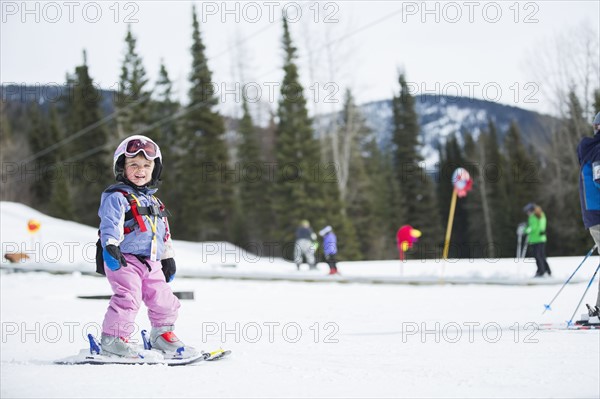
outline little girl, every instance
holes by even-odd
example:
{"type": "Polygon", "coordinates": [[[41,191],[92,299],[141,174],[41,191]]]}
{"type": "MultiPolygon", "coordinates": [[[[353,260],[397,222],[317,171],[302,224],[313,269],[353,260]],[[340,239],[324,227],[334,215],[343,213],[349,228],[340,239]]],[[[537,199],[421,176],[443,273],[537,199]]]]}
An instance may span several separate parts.
{"type": "Polygon", "coordinates": [[[126,357],[139,357],[136,347],[128,343],[129,336],[135,331],[135,319],[142,300],[148,308],[148,315],[152,327],[150,337],[151,348],[160,350],[171,356],[186,357],[194,355],[194,349],[184,345],[173,332],[180,305],[167,283],[173,280],[176,269],[166,211],[162,203],[153,195],[158,189],[154,187],[158,183],[163,166],[160,149],[157,144],[147,137],[136,135],[123,140],[114,153],[113,168],[118,183],[109,187],[103,192],[99,209],[100,225],[100,239],[104,264],[103,271],[108,279],[114,294],[111,299],[103,322],[101,344],[103,352],[126,357]]]}

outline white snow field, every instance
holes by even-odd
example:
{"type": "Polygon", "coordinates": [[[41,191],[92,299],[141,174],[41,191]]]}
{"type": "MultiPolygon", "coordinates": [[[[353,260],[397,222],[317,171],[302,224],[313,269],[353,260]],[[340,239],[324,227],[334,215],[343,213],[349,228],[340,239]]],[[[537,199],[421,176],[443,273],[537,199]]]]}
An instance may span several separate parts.
{"type": "MultiPolygon", "coordinates": [[[[201,244],[175,242],[181,271],[171,285],[174,291],[194,291],[195,300],[183,300],[175,330],[184,343],[206,350],[222,347],[233,350],[231,357],[217,362],[178,367],[139,365],[69,366],[52,364],[56,360],[72,355],[87,346],[86,333],[98,334],[108,300],[77,299],[80,295],[110,295],[110,287],[104,278],[77,272],[64,273],[0,271],[0,311],[2,330],[0,357],[0,397],[342,397],[555,397],[600,398],[600,331],[537,330],[540,323],[560,323],[570,318],[599,262],[595,254],[579,269],[576,281],[566,286],[554,303],[553,310],[542,316],[543,304],[548,303],[584,257],[549,258],[554,277],[539,284],[529,285],[535,266],[526,262],[479,260],[452,263],[448,262],[357,262],[339,264],[343,274],[356,277],[383,276],[396,284],[370,284],[368,279],[340,284],[331,279],[324,282],[183,278],[184,270],[238,270],[248,277],[266,270],[281,277],[297,275],[294,266],[280,259],[241,262],[235,267],[219,265],[220,252],[211,250],[216,258],[198,259],[201,244]],[[441,284],[454,276],[454,284],[441,284]],[[392,281],[401,274],[405,281],[392,281]]],[[[93,266],[80,258],[58,257],[44,250],[51,242],[84,244],[95,240],[95,229],[47,217],[20,204],[1,202],[1,237],[3,254],[15,246],[38,243],[41,254],[18,266],[36,268],[43,263],[58,269],[70,264],[93,266]],[[29,236],[24,225],[30,217],[41,221],[39,236],[29,236]]],[[[136,330],[150,329],[144,306],[136,319],[136,330]]],[[[595,303],[598,287],[596,280],[582,302],[595,303]]],[[[311,281],[326,273],[323,264],[318,272],[299,272],[311,281]]],[[[576,317],[585,310],[582,304],[576,317]]]]}

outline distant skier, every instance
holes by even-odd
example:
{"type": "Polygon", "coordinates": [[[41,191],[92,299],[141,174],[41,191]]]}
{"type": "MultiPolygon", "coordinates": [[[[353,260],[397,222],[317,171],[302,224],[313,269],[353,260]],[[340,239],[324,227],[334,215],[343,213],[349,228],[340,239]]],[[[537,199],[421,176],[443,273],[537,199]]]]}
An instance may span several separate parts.
{"type": "Polygon", "coordinates": [[[528,236],[529,249],[530,248],[536,261],[537,270],[534,277],[541,277],[547,274],[551,277],[551,271],[546,258],[546,250],[545,250],[547,239],[546,233],[547,219],[545,214],[540,206],[533,203],[529,203],[522,209],[528,216],[527,229],[526,227],[525,232],[528,236]]]}
{"type": "Polygon", "coordinates": [[[295,235],[296,239],[294,249],[294,261],[297,267],[299,271],[304,257],[309,265],[309,270],[316,270],[315,253],[315,249],[314,244],[317,238],[316,235],[312,229],[308,220],[302,220],[296,231],[295,235]]]}
{"type": "Polygon", "coordinates": [[[331,275],[338,274],[336,254],[337,254],[337,238],[331,226],[327,226],[319,231],[319,235],[323,238],[323,249],[325,256],[326,261],[330,269],[329,274],[331,275]]]}
{"type": "Polygon", "coordinates": [[[98,262],[98,272],[106,275],[114,293],[111,299],[103,322],[101,344],[103,352],[126,357],[138,357],[137,349],[128,342],[129,335],[135,331],[135,320],[142,301],[147,307],[152,328],[150,338],[151,346],[168,354],[180,353],[184,357],[193,356],[195,351],[180,341],[173,331],[180,303],[167,284],[174,279],[176,269],[169,228],[163,204],[154,196],[163,166],[160,148],[148,137],[136,135],[123,140],[115,151],[113,159],[113,170],[118,183],[110,186],[102,194],[99,211],[100,223],[100,244],[102,248],[98,262]]]}
{"type": "Polygon", "coordinates": [[[414,244],[418,241],[418,239],[423,234],[418,230],[409,225],[404,225],[399,228],[396,237],[397,246],[399,251],[399,256],[401,261],[405,260],[405,254],[408,249],[412,248],[414,244]]]}
{"type": "MultiPolygon", "coordinates": [[[[585,228],[589,229],[590,233],[598,247],[600,253],[600,112],[598,112],[592,122],[594,133],[594,137],[584,137],[580,142],[577,149],[580,166],[579,181],[579,190],[583,221],[585,228]]],[[[600,281],[599,284],[599,291],[595,307],[590,307],[590,316],[600,316],[600,281]]]]}

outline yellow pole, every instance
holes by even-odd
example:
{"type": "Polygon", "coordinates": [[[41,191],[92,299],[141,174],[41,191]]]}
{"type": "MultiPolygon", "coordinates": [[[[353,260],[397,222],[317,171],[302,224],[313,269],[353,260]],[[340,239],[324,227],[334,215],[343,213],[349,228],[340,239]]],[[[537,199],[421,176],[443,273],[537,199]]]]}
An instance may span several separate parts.
{"type": "Polygon", "coordinates": [[[457,196],[457,192],[454,188],[451,203],[449,216],[447,228],[443,253],[443,259],[447,259],[448,257],[449,246],[452,228],[455,210],[457,196]]]}

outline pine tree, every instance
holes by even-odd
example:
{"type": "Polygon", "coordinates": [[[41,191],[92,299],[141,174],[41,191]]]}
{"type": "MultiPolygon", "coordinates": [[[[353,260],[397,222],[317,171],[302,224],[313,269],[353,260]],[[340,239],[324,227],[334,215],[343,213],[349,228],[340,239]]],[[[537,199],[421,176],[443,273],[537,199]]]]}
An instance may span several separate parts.
{"type": "MultiPolygon", "coordinates": [[[[539,163],[529,154],[522,141],[520,132],[516,122],[512,122],[506,135],[504,145],[507,161],[507,169],[506,173],[507,183],[507,193],[509,214],[507,214],[509,226],[513,226],[515,230],[519,223],[526,222],[526,216],[523,212],[523,208],[527,203],[539,201],[539,194],[540,176],[539,163]]],[[[516,253],[516,245],[511,245],[508,250],[516,253]]],[[[512,243],[516,244],[515,239],[512,243]]]]}
{"type": "Polygon", "coordinates": [[[78,134],[68,149],[70,157],[73,161],[62,165],[69,170],[67,182],[71,186],[75,217],[77,221],[94,226],[98,224],[97,210],[99,206],[101,193],[106,187],[114,181],[114,175],[112,171],[112,152],[114,148],[110,144],[117,140],[109,135],[104,125],[99,125],[81,135],[81,132],[100,121],[102,117],[100,106],[102,97],[95,87],[88,68],[84,51],[84,64],[76,67],[74,75],[68,77],[69,95],[62,98],[63,104],[66,114],[66,128],[69,133],[67,137],[78,134]]]}
{"type": "Polygon", "coordinates": [[[145,134],[154,139],[161,149],[163,168],[161,175],[160,191],[158,193],[159,197],[167,207],[172,215],[171,222],[174,226],[180,220],[181,212],[180,194],[184,189],[180,182],[181,176],[185,171],[185,162],[182,158],[181,148],[186,146],[185,142],[178,142],[180,129],[179,120],[174,117],[180,109],[180,104],[172,99],[173,86],[165,65],[161,60],[158,79],[154,91],[156,97],[150,104],[152,112],[150,120],[152,124],[160,124],[145,134]]]}
{"type": "Polygon", "coordinates": [[[490,120],[488,126],[488,131],[482,137],[484,144],[485,160],[482,165],[483,169],[482,179],[484,179],[485,188],[491,217],[491,225],[493,229],[493,240],[489,245],[489,254],[491,258],[513,256],[516,226],[510,226],[508,216],[510,213],[509,200],[507,192],[507,184],[506,177],[508,170],[506,161],[500,150],[496,125],[490,120]]]}
{"type": "Polygon", "coordinates": [[[464,147],[465,167],[473,180],[473,188],[464,200],[465,209],[468,214],[468,229],[470,258],[490,257],[489,251],[490,245],[493,241],[493,234],[490,211],[486,191],[486,180],[484,176],[485,154],[484,143],[485,135],[481,132],[476,142],[470,132],[465,132],[463,136],[465,141],[464,147]]]}
{"type": "Polygon", "coordinates": [[[277,217],[275,234],[285,247],[294,241],[293,231],[301,219],[310,219],[314,227],[321,224],[317,219],[323,219],[324,200],[323,185],[318,182],[332,176],[325,176],[319,159],[320,153],[318,141],[314,137],[311,120],[308,115],[306,100],[303,95],[303,88],[299,81],[298,69],[295,62],[297,49],[293,45],[286,18],[283,18],[283,46],[285,54],[284,65],[284,74],[277,114],[279,120],[277,128],[275,153],[276,159],[276,183],[274,189],[274,210],[277,217]]]}
{"type": "Polygon", "coordinates": [[[401,192],[402,199],[401,203],[407,219],[399,221],[400,225],[409,224],[423,233],[414,256],[425,257],[435,257],[440,255],[440,249],[443,239],[436,198],[432,181],[425,171],[421,164],[423,160],[420,154],[419,128],[418,116],[415,110],[415,100],[409,92],[404,75],[399,75],[400,92],[398,96],[393,98],[393,122],[394,164],[396,171],[396,176],[401,192]]]}
{"type": "Polygon", "coordinates": [[[553,135],[549,153],[545,160],[548,164],[547,168],[542,169],[541,180],[548,189],[544,190],[544,208],[547,218],[548,255],[577,255],[585,252],[588,240],[587,233],[580,223],[581,215],[581,207],[579,201],[578,175],[579,171],[579,163],[575,150],[581,138],[590,134],[590,123],[583,116],[584,112],[580,102],[575,93],[571,91],[568,96],[567,113],[564,123],[553,135]]]}
{"type": "Polygon", "coordinates": [[[193,240],[227,240],[231,238],[234,207],[234,194],[231,182],[227,179],[228,163],[228,153],[224,138],[224,123],[220,114],[213,109],[219,100],[211,89],[212,74],[208,67],[204,45],[202,41],[195,6],[192,10],[192,24],[193,28],[191,52],[192,56],[192,71],[190,77],[189,103],[182,133],[182,139],[186,146],[182,155],[182,173],[180,180],[184,189],[181,196],[182,209],[177,228],[182,238],[193,240]]]}
{"type": "MultiPolygon", "coordinates": [[[[49,154],[37,158],[33,161],[33,165],[27,166],[35,171],[34,177],[31,185],[32,193],[32,198],[38,209],[45,211],[51,192],[51,182],[48,178],[48,171],[52,166],[52,156],[49,154]]],[[[47,131],[47,123],[45,117],[41,112],[37,103],[32,103],[28,109],[28,117],[30,126],[28,130],[28,138],[30,150],[34,155],[47,148],[51,143],[47,140],[48,136],[47,131]]]]}
{"type": "Polygon", "coordinates": [[[348,216],[353,223],[357,232],[359,248],[363,259],[396,259],[398,254],[395,248],[395,235],[398,228],[396,221],[400,219],[397,215],[399,208],[392,206],[393,200],[397,194],[396,185],[390,159],[383,154],[378,147],[375,136],[365,136],[365,141],[356,152],[351,168],[350,174],[352,178],[349,182],[348,192],[347,211],[348,216]]]}
{"type": "Polygon", "coordinates": [[[270,189],[268,172],[264,167],[264,163],[261,157],[258,138],[258,129],[254,126],[246,98],[243,98],[242,107],[243,114],[238,127],[241,140],[238,150],[238,156],[240,175],[239,184],[240,210],[240,222],[243,233],[241,242],[247,250],[252,250],[267,239],[270,222],[272,216],[270,212],[270,189]]]}
{"type": "MultiPolygon", "coordinates": [[[[65,158],[65,154],[64,147],[59,147],[51,153],[54,158],[53,169],[49,177],[51,184],[49,203],[48,210],[49,215],[67,220],[72,220],[74,216],[72,200],[70,195],[71,189],[67,183],[68,177],[68,172],[61,161],[65,158]]],[[[48,131],[48,139],[53,143],[57,143],[64,139],[64,135],[59,125],[58,114],[56,108],[52,106],[50,109],[50,119],[48,131]]]]}
{"type": "Polygon", "coordinates": [[[18,128],[18,122],[14,119],[26,119],[26,113],[22,118],[9,119],[7,110],[9,102],[5,101],[0,101],[0,161],[3,165],[1,175],[2,182],[0,192],[0,200],[7,201],[14,201],[28,204],[32,203],[31,199],[30,186],[28,179],[23,173],[23,159],[26,159],[30,154],[25,135],[19,135],[14,133],[25,129],[18,128]]]}
{"type": "Polygon", "coordinates": [[[176,140],[178,127],[175,120],[170,120],[179,110],[180,106],[178,102],[173,101],[173,85],[163,61],[161,61],[158,79],[156,83],[154,92],[157,100],[152,102],[152,110],[151,119],[152,123],[160,122],[160,126],[156,129],[155,139],[165,146],[170,147],[176,144],[176,140]]]}
{"type": "Polygon", "coordinates": [[[137,52],[136,48],[137,40],[131,30],[131,25],[128,25],[127,34],[125,38],[126,48],[125,57],[121,69],[119,88],[119,92],[117,93],[116,104],[119,114],[117,118],[119,137],[124,138],[128,136],[139,132],[139,130],[147,126],[150,120],[150,98],[151,92],[146,90],[148,79],[141,58],[137,52]]]}

